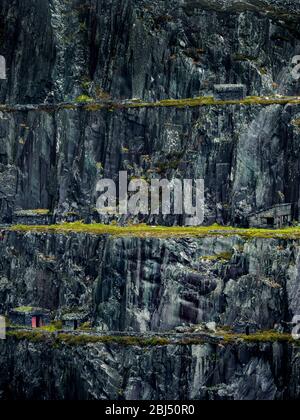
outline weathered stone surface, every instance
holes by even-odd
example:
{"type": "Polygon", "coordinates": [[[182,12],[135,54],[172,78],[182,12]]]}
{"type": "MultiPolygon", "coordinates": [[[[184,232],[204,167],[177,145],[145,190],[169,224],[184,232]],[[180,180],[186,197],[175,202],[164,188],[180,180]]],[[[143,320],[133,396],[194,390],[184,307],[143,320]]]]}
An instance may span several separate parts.
{"type": "Polygon", "coordinates": [[[0,4],[1,47],[0,52],[7,60],[8,80],[0,85],[1,99],[11,103],[33,103],[56,100],[73,99],[80,94],[104,91],[116,98],[134,98],[153,99],[189,97],[209,92],[215,83],[244,83],[251,94],[268,94],[274,92],[273,83],[279,84],[279,93],[290,93],[295,85],[289,71],[292,57],[299,51],[299,39],[295,34],[299,33],[299,4],[295,1],[272,0],[258,1],[211,1],[156,0],[151,2],[143,0],[73,0],[69,2],[39,0],[5,1],[0,4]]]}
{"type": "Polygon", "coordinates": [[[1,398],[14,400],[27,399],[112,400],[266,400],[291,400],[299,398],[299,348],[281,344],[244,345],[223,347],[208,344],[196,346],[157,346],[146,350],[136,347],[121,347],[113,345],[108,346],[91,344],[83,347],[61,346],[55,348],[26,341],[17,342],[11,338],[4,342],[0,342],[0,386],[1,398]]]}
{"type": "Polygon", "coordinates": [[[214,96],[216,100],[226,101],[235,100],[241,100],[245,99],[246,95],[246,89],[245,85],[237,84],[222,84],[220,85],[215,85],[214,88],[214,96]]]}
{"type": "Polygon", "coordinates": [[[1,263],[0,270],[0,309],[2,313],[19,306],[38,306],[52,310],[59,317],[61,313],[72,312],[76,309],[87,313],[97,327],[110,331],[166,331],[184,324],[188,325],[214,321],[218,324],[232,326],[241,319],[255,322],[262,331],[272,329],[278,324],[290,323],[299,306],[299,241],[287,241],[258,239],[248,242],[238,238],[168,239],[106,238],[83,234],[58,235],[29,233],[25,234],[6,233],[0,242],[1,263]],[[220,255],[226,255],[226,259],[220,259],[220,255]]]}
{"type": "MultiPolygon", "coordinates": [[[[297,220],[299,195],[299,127],[294,123],[300,116],[300,105],[273,105],[265,107],[255,106],[248,107],[235,105],[226,107],[205,107],[193,109],[164,108],[160,109],[135,109],[87,111],[81,110],[62,110],[54,112],[38,111],[3,113],[2,139],[0,139],[2,165],[0,195],[2,210],[0,218],[4,221],[11,219],[12,210],[48,208],[60,218],[75,215],[80,219],[90,220],[95,213],[97,197],[96,184],[104,176],[117,180],[119,170],[127,170],[129,177],[141,176],[150,181],[153,171],[161,177],[205,179],[205,223],[215,222],[248,225],[248,215],[283,202],[293,203],[292,220],[297,220]]],[[[164,224],[182,223],[181,218],[171,217],[149,219],[145,216],[144,220],[164,224]]]]}
{"type": "MultiPolygon", "coordinates": [[[[151,101],[212,95],[214,84],[245,84],[248,95],[300,95],[300,84],[292,76],[292,57],[300,54],[299,2],[291,0],[79,0],[1,0],[0,5],[0,55],[6,58],[8,80],[0,80],[0,155],[0,223],[11,223],[15,211],[30,209],[50,209],[56,221],[97,220],[95,186],[100,177],[116,178],[119,170],[128,170],[130,176],[149,178],[152,171],[168,178],[205,178],[206,224],[215,222],[247,225],[249,215],[280,204],[293,204],[292,220],[299,220],[300,107],[296,104],[263,106],[255,105],[123,109],[84,110],[83,106],[73,107],[71,102],[80,96],[131,104],[133,98],[151,101]],[[60,110],[56,102],[66,102],[60,110]]],[[[143,332],[172,330],[185,331],[188,324],[229,325],[249,320],[260,329],[284,330],[300,308],[299,241],[227,238],[184,239],[144,239],[100,237],[83,234],[19,234],[0,231],[0,314],[20,305],[39,306],[51,310],[58,319],[65,313],[85,313],[99,329],[143,332]]],[[[96,345],[53,347],[47,344],[10,339],[0,343],[0,399],[252,399],[299,399],[299,349],[289,344],[237,344],[229,348],[210,344],[146,348],[96,345]]],[[[150,223],[182,224],[182,219],[168,218],[142,219],[150,223]]]]}
{"type": "MultiPolygon", "coordinates": [[[[67,110],[55,111],[52,102],[73,100],[82,94],[104,99],[110,96],[117,100],[132,98],[155,100],[166,98],[183,98],[211,94],[216,83],[243,83],[250,95],[299,94],[299,81],[292,79],[291,60],[300,51],[298,22],[299,5],[294,2],[268,1],[175,1],[113,0],[92,0],[63,2],[59,0],[23,1],[2,1],[0,7],[1,44],[0,52],[7,59],[8,81],[0,81],[0,99],[8,104],[25,104],[26,111],[0,113],[0,162],[2,166],[0,188],[0,222],[9,222],[14,210],[40,208],[55,210],[59,220],[69,220],[70,213],[89,220],[96,205],[95,186],[101,174],[116,178],[118,170],[129,168],[132,176],[147,176],[153,170],[169,177],[204,177],[206,184],[206,222],[248,224],[248,215],[283,202],[295,204],[294,220],[298,218],[299,185],[299,126],[292,123],[300,116],[299,106],[239,107],[207,107],[200,109],[150,109],[88,112],[67,110]],[[32,103],[48,103],[48,111],[38,112],[32,103]]],[[[151,221],[168,224],[183,222],[174,218],[151,221]]]]}

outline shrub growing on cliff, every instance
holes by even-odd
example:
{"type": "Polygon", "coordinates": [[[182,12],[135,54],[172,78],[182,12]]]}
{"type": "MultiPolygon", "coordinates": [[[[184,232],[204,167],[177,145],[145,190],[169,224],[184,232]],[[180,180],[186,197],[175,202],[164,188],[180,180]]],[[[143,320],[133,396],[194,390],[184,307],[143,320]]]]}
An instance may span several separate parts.
{"type": "Polygon", "coordinates": [[[93,98],[92,98],[87,95],[81,95],[77,97],[75,101],[79,103],[82,103],[93,102],[93,98]]]}

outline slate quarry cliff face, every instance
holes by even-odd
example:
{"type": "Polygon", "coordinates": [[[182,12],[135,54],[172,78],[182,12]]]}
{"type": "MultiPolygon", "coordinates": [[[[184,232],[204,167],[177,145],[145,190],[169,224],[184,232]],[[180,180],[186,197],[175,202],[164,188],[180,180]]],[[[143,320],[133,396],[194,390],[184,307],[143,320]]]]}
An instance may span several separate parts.
{"type": "MultiPolygon", "coordinates": [[[[102,177],[118,180],[119,171],[127,171],[129,179],[141,177],[150,183],[154,173],[158,173],[160,178],[205,179],[205,224],[228,223],[243,226],[247,225],[249,215],[277,204],[294,203],[293,221],[298,219],[299,182],[299,125],[300,105],[243,106],[233,105],[224,107],[206,107],[191,109],[162,108],[88,111],[79,109],[48,112],[41,110],[1,112],[0,155],[0,174],[1,186],[0,205],[2,222],[11,222],[14,211],[24,209],[50,209],[60,219],[71,213],[75,213],[79,219],[98,220],[95,211],[98,194],[96,190],[97,183],[102,177]]],[[[145,216],[140,220],[170,225],[183,223],[182,219],[174,216],[149,218],[145,216]]]]}
{"type": "MultiPolygon", "coordinates": [[[[57,314],[78,310],[89,312],[95,327],[110,334],[115,331],[138,335],[142,339],[150,333],[161,334],[173,331],[179,325],[196,325],[213,320],[220,326],[231,326],[241,319],[251,319],[262,330],[273,329],[277,324],[282,326],[290,321],[299,308],[299,241],[271,240],[260,239],[249,241],[239,238],[163,239],[116,238],[77,234],[22,233],[8,232],[1,239],[0,289],[1,313],[12,307],[31,304],[46,307],[57,314]]],[[[38,399],[128,400],[133,399],[165,400],[286,400],[299,398],[299,347],[288,342],[266,342],[246,343],[242,341],[224,344],[212,341],[195,344],[187,342],[180,344],[155,344],[145,348],[138,345],[126,345],[93,343],[85,344],[53,343],[51,337],[44,339],[9,336],[0,345],[0,396],[1,400],[38,399]]]]}
{"type": "MultiPolygon", "coordinates": [[[[169,178],[205,178],[205,222],[247,226],[249,215],[278,204],[293,203],[293,221],[299,220],[299,174],[300,101],[259,105],[254,97],[251,104],[224,104],[190,107],[175,100],[211,95],[215,83],[244,83],[249,96],[300,95],[300,84],[292,76],[291,58],[300,54],[299,3],[287,0],[186,0],[158,1],[130,0],[10,0],[2,0],[0,6],[0,54],[6,58],[7,79],[0,84],[0,224],[14,223],[14,211],[48,209],[56,222],[73,218],[87,221],[103,221],[95,211],[97,182],[103,177],[116,179],[120,170],[127,170],[130,177],[140,177],[149,181],[153,173],[169,178]],[[103,107],[78,103],[78,97],[105,102],[103,107]],[[152,107],[151,102],[174,98],[173,106],[152,107]],[[140,107],[137,100],[149,102],[140,107]]],[[[15,232],[4,229],[0,234],[0,314],[19,306],[40,306],[50,310],[59,319],[62,314],[80,310],[88,314],[97,331],[143,334],[171,332],[183,324],[192,326],[213,321],[221,327],[231,327],[241,319],[254,321],[260,331],[284,328],[299,312],[300,302],[299,275],[299,240],[229,237],[185,238],[143,238],[99,236],[81,233],[15,232]]],[[[241,341],[229,346],[212,344],[158,345],[149,348],[93,343],[83,346],[58,345],[10,336],[5,342],[0,341],[0,399],[299,399],[299,347],[290,343],[246,343],[241,341]]],[[[179,217],[143,217],[140,221],[164,225],[183,225],[179,217]]]]}
{"type": "Polygon", "coordinates": [[[28,342],[19,342],[9,338],[5,348],[0,344],[0,365],[1,369],[0,386],[2,399],[16,400],[20,399],[37,400],[43,399],[92,400],[180,400],[184,401],[193,400],[293,400],[299,398],[299,351],[282,344],[241,345],[224,348],[208,344],[200,346],[167,346],[147,349],[135,347],[124,348],[117,346],[90,345],[85,348],[65,346],[53,348],[47,345],[28,342]]]}
{"type": "Polygon", "coordinates": [[[198,324],[214,321],[219,325],[232,326],[241,319],[250,320],[256,323],[261,330],[272,330],[277,325],[290,322],[297,313],[300,304],[299,267],[299,241],[270,240],[260,239],[249,241],[240,238],[164,239],[119,238],[101,237],[85,234],[39,234],[35,233],[21,234],[11,232],[5,234],[0,243],[1,258],[0,269],[0,311],[5,314],[12,308],[30,305],[45,308],[59,314],[79,310],[89,313],[94,325],[105,331],[151,332],[170,331],[183,324],[198,324]]]}
{"type": "MultiPolygon", "coordinates": [[[[299,82],[292,77],[292,58],[300,52],[298,5],[279,2],[248,2],[186,1],[170,2],[118,1],[41,1],[2,2],[0,12],[2,25],[0,53],[6,57],[8,79],[1,82],[1,100],[7,104],[48,104],[73,100],[83,95],[100,100],[111,98],[116,101],[134,98],[151,101],[169,98],[187,98],[211,94],[214,83],[245,83],[248,95],[299,95],[299,82]]],[[[128,170],[130,176],[150,179],[153,171],[169,178],[205,178],[206,224],[215,222],[247,225],[249,215],[277,204],[293,203],[293,220],[298,220],[299,182],[298,148],[299,132],[299,104],[262,106],[210,106],[193,109],[164,108],[160,109],[140,108],[135,109],[87,111],[67,109],[48,112],[34,108],[20,110],[3,108],[1,112],[0,153],[0,205],[2,222],[11,222],[13,211],[23,209],[48,208],[60,217],[75,212],[79,218],[89,220],[96,205],[96,183],[102,175],[115,179],[119,170],[128,170]]],[[[182,224],[182,219],[171,217],[149,221],[164,224],[182,224]]]]}
{"type": "Polygon", "coordinates": [[[294,84],[289,71],[291,60],[299,47],[299,11],[298,2],[276,1],[236,1],[200,0],[196,1],[182,0],[169,1],[119,0],[73,0],[69,2],[57,0],[42,0],[36,1],[1,1],[1,54],[6,57],[9,70],[8,82],[1,86],[1,99],[11,103],[37,103],[52,99],[59,101],[73,99],[85,89],[101,89],[117,99],[135,97],[147,100],[193,97],[207,92],[218,82],[241,82],[247,85],[249,95],[273,93],[272,83],[278,83],[282,94],[295,93],[293,89],[294,84]]]}

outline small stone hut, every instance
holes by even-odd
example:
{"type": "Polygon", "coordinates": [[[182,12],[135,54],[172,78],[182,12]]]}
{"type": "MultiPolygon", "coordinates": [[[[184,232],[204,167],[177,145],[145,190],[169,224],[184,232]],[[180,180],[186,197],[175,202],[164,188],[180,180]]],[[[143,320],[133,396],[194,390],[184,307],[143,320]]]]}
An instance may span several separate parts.
{"type": "Polygon", "coordinates": [[[52,216],[49,211],[50,210],[21,210],[13,213],[13,224],[28,225],[48,225],[52,223],[52,216]]]}
{"type": "Polygon", "coordinates": [[[249,227],[266,228],[280,228],[285,227],[291,225],[292,221],[292,204],[280,204],[262,211],[254,213],[249,216],[249,227]]]}
{"type": "Polygon", "coordinates": [[[214,85],[214,99],[220,101],[241,100],[245,99],[246,97],[246,86],[241,84],[222,84],[218,85],[214,85]]]}
{"type": "Polygon", "coordinates": [[[12,323],[16,325],[25,326],[29,328],[39,328],[48,325],[50,322],[50,311],[46,309],[41,308],[29,307],[20,307],[12,309],[9,314],[9,318],[12,323]]]}
{"type": "Polygon", "coordinates": [[[237,321],[233,326],[233,332],[237,334],[244,334],[248,335],[256,333],[259,329],[258,325],[253,321],[248,321],[240,320],[242,321],[237,321]]]}
{"type": "Polygon", "coordinates": [[[63,328],[67,330],[76,330],[84,323],[88,321],[88,316],[87,314],[79,313],[70,313],[63,315],[61,319],[63,323],[63,328]]]}

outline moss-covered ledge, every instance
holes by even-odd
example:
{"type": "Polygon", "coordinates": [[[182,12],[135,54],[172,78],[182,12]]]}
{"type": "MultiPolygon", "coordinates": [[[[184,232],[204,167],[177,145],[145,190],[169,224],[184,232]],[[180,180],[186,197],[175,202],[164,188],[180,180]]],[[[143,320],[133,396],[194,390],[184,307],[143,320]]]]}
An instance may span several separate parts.
{"type": "Polygon", "coordinates": [[[236,228],[228,226],[221,226],[217,225],[194,227],[175,227],[151,226],[142,224],[122,227],[115,225],[91,224],[86,224],[79,222],[73,223],[65,223],[53,225],[38,226],[24,225],[17,225],[6,228],[6,231],[23,232],[61,233],[65,234],[74,233],[82,233],[96,235],[107,235],[117,237],[157,238],[187,238],[192,237],[196,238],[211,237],[228,237],[239,236],[245,239],[253,239],[257,238],[270,239],[288,239],[300,240],[300,227],[289,227],[280,229],[236,228]]]}
{"type": "Polygon", "coordinates": [[[183,334],[181,339],[178,335],[166,334],[148,336],[137,335],[103,335],[66,333],[64,332],[58,333],[42,330],[32,330],[12,329],[7,332],[7,336],[15,339],[19,341],[27,341],[35,343],[44,343],[50,346],[68,345],[73,346],[84,346],[90,344],[97,344],[127,346],[148,347],[176,345],[182,346],[195,345],[213,344],[232,345],[241,342],[257,344],[264,343],[285,343],[292,344],[298,347],[300,346],[300,341],[294,340],[291,334],[282,334],[275,331],[264,331],[250,335],[236,334],[220,331],[216,335],[212,334],[195,335],[193,334],[183,334]]]}
{"type": "Polygon", "coordinates": [[[92,112],[94,111],[105,110],[115,111],[124,109],[145,108],[188,108],[214,106],[259,106],[282,105],[293,104],[300,105],[300,96],[278,96],[252,96],[239,100],[217,100],[210,96],[206,96],[190,98],[174,99],[168,99],[150,102],[136,99],[120,101],[104,100],[100,101],[89,97],[80,97],[71,102],[54,104],[18,105],[0,104],[0,111],[5,113],[38,111],[43,112],[55,112],[61,110],[83,110],[92,112]]]}
{"type": "Polygon", "coordinates": [[[159,107],[174,107],[178,108],[187,107],[214,106],[245,105],[243,106],[264,105],[264,106],[271,105],[286,105],[289,103],[300,104],[300,96],[287,96],[289,97],[281,96],[268,97],[258,96],[251,96],[244,99],[238,100],[217,100],[209,96],[205,96],[201,97],[182,99],[168,99],[155,102],[142,102],[130,103],[126,106],[130,108],[146,107],[144,108],[159,107]]]}

